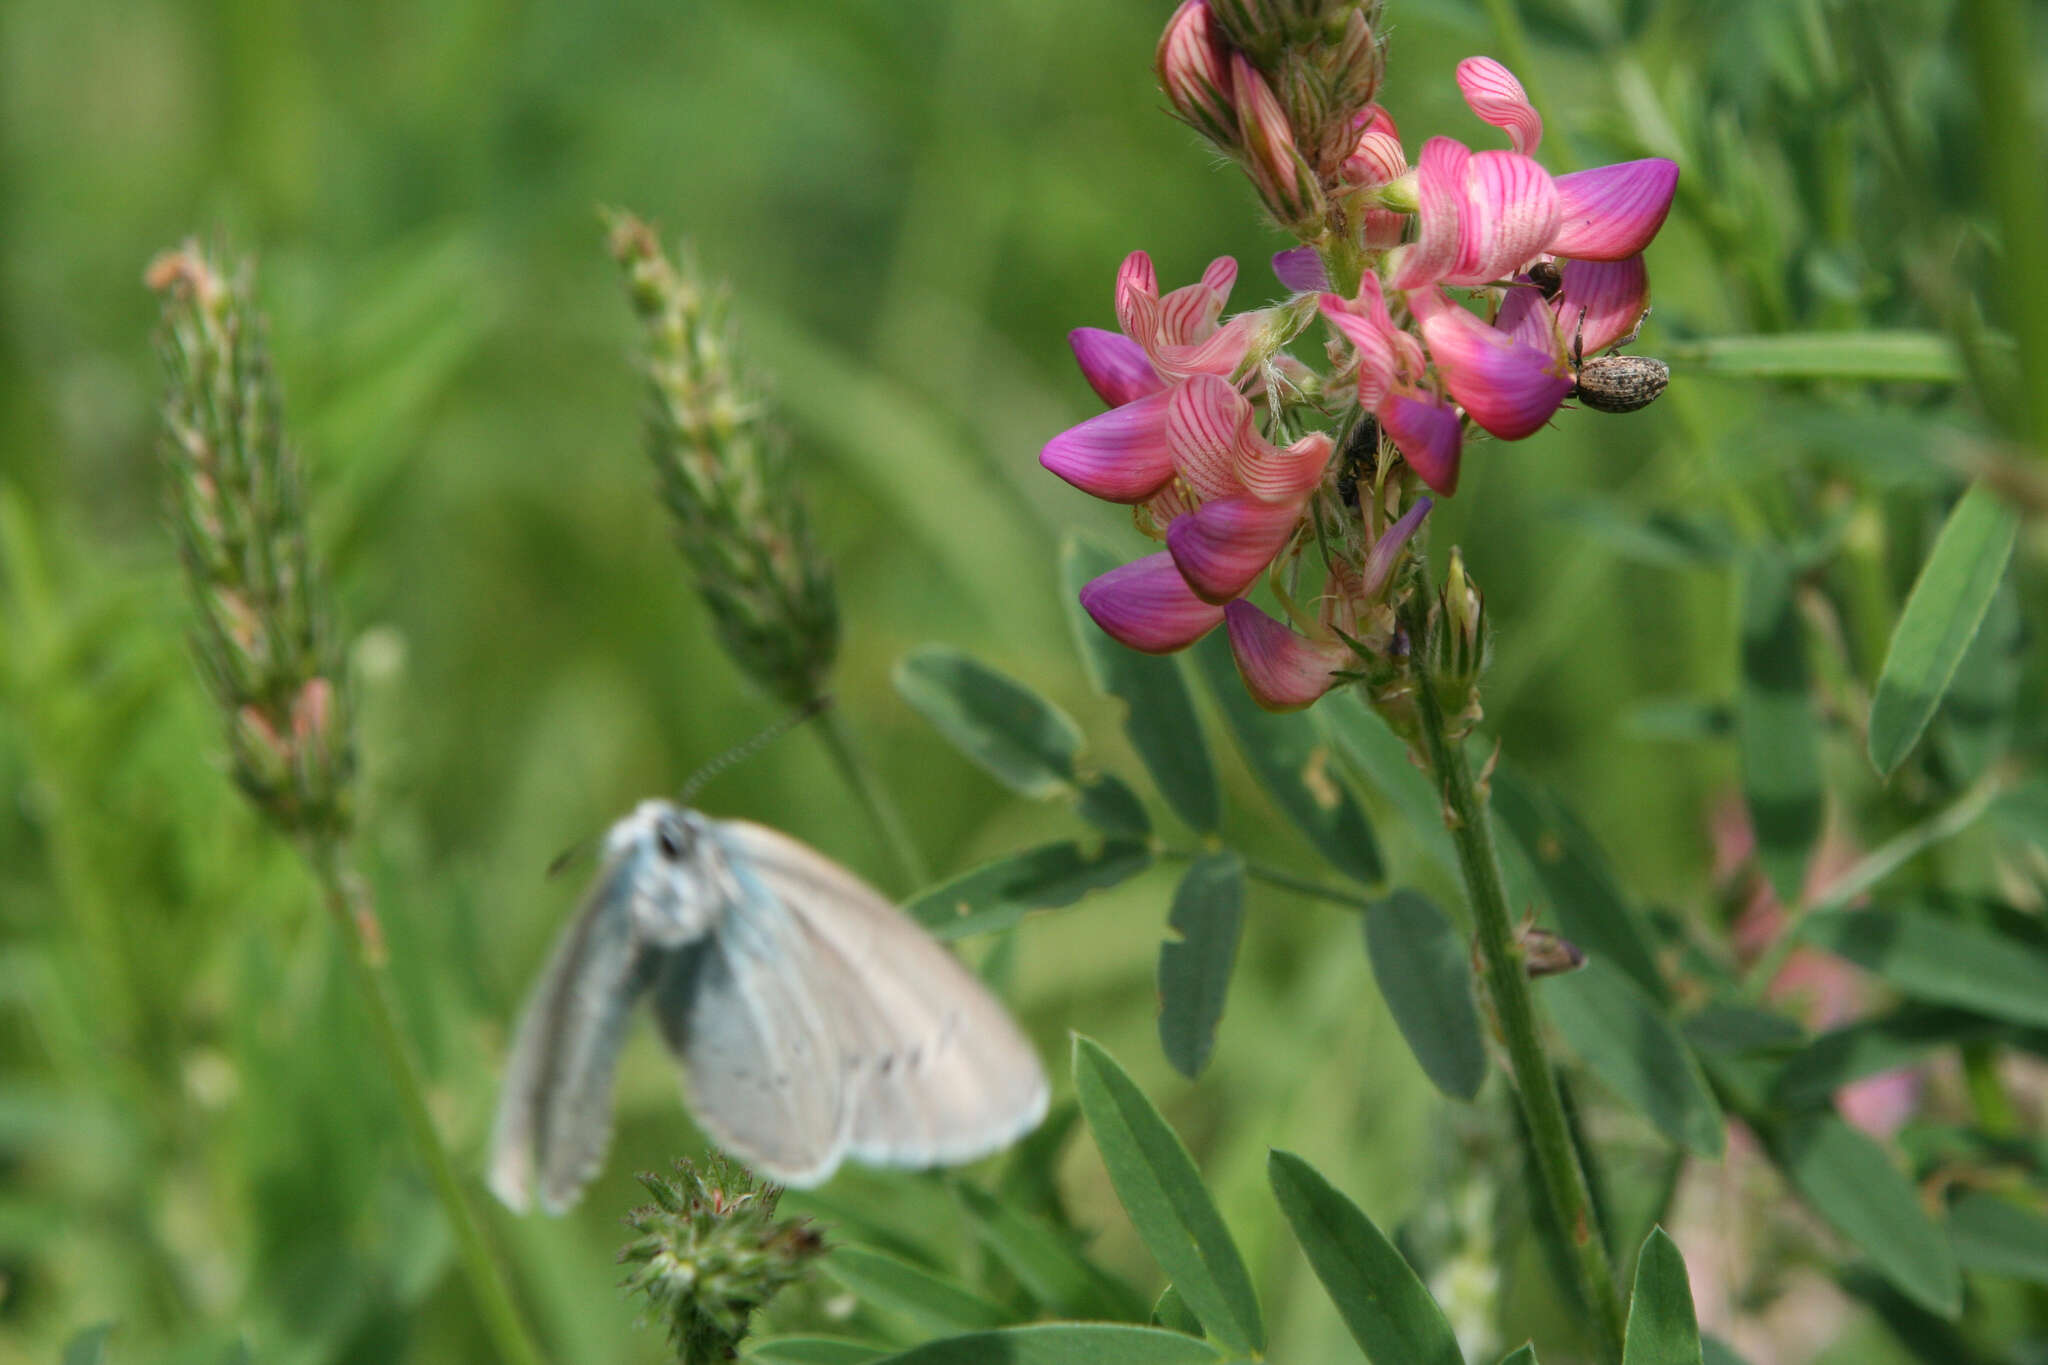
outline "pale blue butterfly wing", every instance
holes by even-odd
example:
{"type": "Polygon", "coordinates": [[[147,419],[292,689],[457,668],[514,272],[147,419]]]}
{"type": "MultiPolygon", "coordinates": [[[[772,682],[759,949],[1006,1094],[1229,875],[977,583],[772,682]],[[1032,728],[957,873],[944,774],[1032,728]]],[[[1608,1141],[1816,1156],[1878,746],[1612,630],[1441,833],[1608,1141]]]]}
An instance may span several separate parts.
{"type": "Polygon", "coordinates": [[[569,1207],[601,1163],[611,1132],[613,1078],[633,1004],[653,982],[662,961],[636,926],[630,904],[629,867],[613,863],[558,941],[520,1020],[492,1135],[491,1188],[508,1206],[523,1211],[536,1199],[550,1213],[569,1207]]]}

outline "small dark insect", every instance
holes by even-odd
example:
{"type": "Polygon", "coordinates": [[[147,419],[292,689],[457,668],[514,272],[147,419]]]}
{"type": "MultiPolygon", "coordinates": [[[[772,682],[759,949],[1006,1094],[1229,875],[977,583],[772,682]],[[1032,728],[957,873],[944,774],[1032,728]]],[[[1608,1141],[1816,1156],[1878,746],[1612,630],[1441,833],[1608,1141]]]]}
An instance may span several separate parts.
{"type": "Polygon", "coordinates": [[[1375,477],[1377,465],[1380,430],[1377,420],[1370,414],[1364,414],[1353,429],[1343,450],[1336,486],[1339,501],[1347,508],[1357,508],[1360,482],[1375,477]]]}
{"type": "Polygon", "coordinates": [[[1563,272],[1553,261],[1539,261],[1529,267],[1527,273],[1530,283],[1536,287],[1546,301],[1555,299],[1563,286],[1563,272]]]}
{"type": "MultiPolygon", "coordinates": [[[[1640,410],[1655,401],[1668,385],[1670,375],[1667,363],[1650,357],[1626,355],[1605,355],[1588,361],[1583,358],[1582,346],[1584,314],[1582,310],[1570,357],[1574,372],[1574,386],[1571,396],[1593,410],[1611,413],[1626,413],[1640,410]]],[[[1635,339],[1648,315],[1647,308],[1632,330],[1613,344],[1624,347],[1635,339]]]]}

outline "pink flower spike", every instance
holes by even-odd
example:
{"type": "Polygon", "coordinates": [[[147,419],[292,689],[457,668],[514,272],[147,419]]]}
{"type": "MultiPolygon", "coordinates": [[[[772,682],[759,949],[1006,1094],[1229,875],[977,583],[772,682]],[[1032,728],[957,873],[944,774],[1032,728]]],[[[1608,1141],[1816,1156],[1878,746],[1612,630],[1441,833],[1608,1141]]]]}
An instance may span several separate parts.
{"type": "Polygon", "coordinates": [[[1533,155],[1541,139],[1543,128],[1541,117],[1534,108],[1517,78],[1495,59],[1476,55],[1461,62],[1457,69],[1457,82],[1468,104],[1481,120],[1507,131],[1514,151],[1526,156],[1533,155]]]}
{"type": "Polygon", "coordinates": [[[1556,233],[1547,249],[1557,255],[1581,259],[1611,261],[1641,253],[1663,225],[1674,195],[1679,171],[1677,163],[1661,158],[1649,158],[1558,176],[1555,181],[1561,210],[1556,233]]]}
{"type": "Polygon", "coordinates": [[[1351,661],[1350,649],[1340,642],[1323,643],[1309,640],[1276,621],[1250,603],[1234,600],[1223,609],[1229,632],[1232,651],[1247,690],[1261,707],[1270,711],[1295,711],[1310,705],[1342,681],[1334,675],[1351,661]]]}
{"type": "Polygon", "coordinates": [[[1559,220],[1560,198],[1550,175],[1533,159],[1513,152],[1489,151],[1471,155],[1464,172],[1464,196],[1457,228],[1459,247],[1457,264],[1443,276],[1445,284],[1475,285],[1509,276],[1540,253],[1551,240],[1559,220]]]}
{"type": "Polygon", "coordinates": [[[1246,495],[1206,502],[1192,513],[1176,519],[1168,528],[1166,545],[1183,578],[1196,595],[1211,603],[1227,603],[1247,590],[1285,546],[1301,516],[1300,502],[1274,503],[1246,495]]]}
{"type": "Polygon", "coordinates": [[[1560,336],[1567,348],[1577,341],[1584,357],[1592,357],[1617,342],[1635,327],[1648,306],[1647,272],[1642,256],[1636,255],[1617,261],[1572,260],[1565,264],[1557,304],[1560,336]]]}
{"type": "Polygon", "coordinates": [[[1376,412],[1382,428],[1423,482],[1437,493],[1448,497],[1455,493],[1459,477],[1462,442],[1462,424],[1455,410],[1439,399],[1398,393],[1380,405],[1376,412]]]}
{"type": "Polygon", "coordinates": [[[1521,439],[1543,426],[1574,387],[1562,359],[1518,341],[1450,301],[1440,290],[1432,288],[1410,296],[1410,305],[1420,323],[1425,343],[1451,394],[1480,426],[1501,439],[1521,439]]]}
{"type": "Polygon", "coordinates": [[[1171,465],[1203,499],[1230,497],[1242,492],[1238,471],[1249,442],[1265,443],[1252,429],[1253,411],[1250,404],[1227,382],[1212,375],[1197,375],[1173,389],[1165,411],[1165,438],[1171,465]]]}
{"type": "Polygon", "coordinates": [[[1090,327],[1082,327],[1071,330],[1068,338],[1083,377],[1109,407],[1121,406],[1165,387],[1140,346],[1121,334],[1090,327]]]}
{"type": "Polygon", "coordinates": [[[1158,552],[1110,571],[1085,584],[1078,595],[1082,606],[1103,631],[1127,646],[1145,653],[1168,654],[1191,645],[1223,620],[1223,609],[1198,598],[1186,584],[1168,552],[1158,552]]]}
{"type": "Polygon", "coordinates": [[[1319,292],[1330,287],[1320,256],[1310,247],[1298,247],[1276,253],[1272,258],[1272,269],[1281,284],[1293,292],[1319,292]]]}
{"type": "Polygon", "coordinates": [[[1460,249],[1460,216],[1464,203],[1466,170],[1472,156],[1468,149],[1450,138],[1436,137],[1425,143],[1417,165],[1419,235],[1416,242],[1403,250],[1389,282],[1398,290],[1417,289],[1440,280],[1458,264],[1460,249]]]}
{"type": "Polygon", "coordinates": [[[1154,494],[1174,476],[1174,462],[1168,435],[1168,410],[1176,390],[1162,390],[1111,409],[1055,436],[1041,449],[1040,463],[1048,470],[1083,491],[1112,502],[1136,503],[1154,494]]]}
{"type": "Polygon", "coordinates": [[[1432,508],[1433,501],[1426,496],[1418,499],[1403,516],[1378,539],[1366,561],[1360,586],[1360,595],[1367,600],[1377,598],[1387,585],[1402,552],[1432,508]]]}

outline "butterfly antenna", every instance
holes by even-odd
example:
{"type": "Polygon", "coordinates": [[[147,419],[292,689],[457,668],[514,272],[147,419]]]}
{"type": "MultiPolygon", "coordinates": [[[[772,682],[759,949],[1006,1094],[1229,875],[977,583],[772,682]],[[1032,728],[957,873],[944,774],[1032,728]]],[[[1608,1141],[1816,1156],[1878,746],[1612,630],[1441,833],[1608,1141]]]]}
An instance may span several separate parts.
{"type": "Polygon", "coordinates": [[[588,835],[576,841],[554,857],[548,864],[545,874],[547,879],[553,880],[588,853],[596,843],[597,835],[588,835]]]}
{"type": "Polygon", "coordinates": [[[735,746],[703,765],[685,781],[678,798],[680,803],[687,806],[693,802],[694,797],[712,778],[755,753],[784,734],[820,714],[832,704],[831,696],[825,694],[806,703],[796,711],[769,726],[751,738],[735,746]]]}

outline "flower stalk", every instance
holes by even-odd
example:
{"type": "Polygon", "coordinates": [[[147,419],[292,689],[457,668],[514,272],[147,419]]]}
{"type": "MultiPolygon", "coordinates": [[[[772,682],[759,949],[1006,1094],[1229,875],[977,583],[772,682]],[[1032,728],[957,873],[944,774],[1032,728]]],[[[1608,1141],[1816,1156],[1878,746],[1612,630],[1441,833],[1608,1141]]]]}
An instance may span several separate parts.
{"type": "Polygon", "coordinates": [[[1580,1295],[1592,1316],[1592,1334],[1601,1360],[1616,1365],[1621,1359],[1626,1318],[1605,1240],[1593,1209],[1588,1182],[1574,1146],[1555,1075],[1543,1043],[1521,943],[1505,891],[1487,808],[1458,735],[1465,726],[1446,712],[1433,685],[1415,688],[1415,718],[1443,804],[1445,822],[1456,848],[1474,922],[1485,988],[1491,1000],[1547,1202],[1571,1249],[1580,1295]]]}
{"type": "Polygon", "coordinates": [[[377,918],[347,857],[354,764],[346,684],[316,562],[310,552],[301,477],[295,453],[284,436],[282,408],[246,266],[229,275],[195,243],[158,256],[144,278],[165,300],[159,346],[170,378],[161,442],[176,536],[198,620],[193,642],[204,679],[222,716],[233,777],[260,813],[298,845],[318,883],[406,1127],[447,1219],[476,1304],[501,1358],[517,1365],[539,1365],[542,1356],[528,1334],[427,1108],[424,1079],[404,1033],[377,918]]]}

